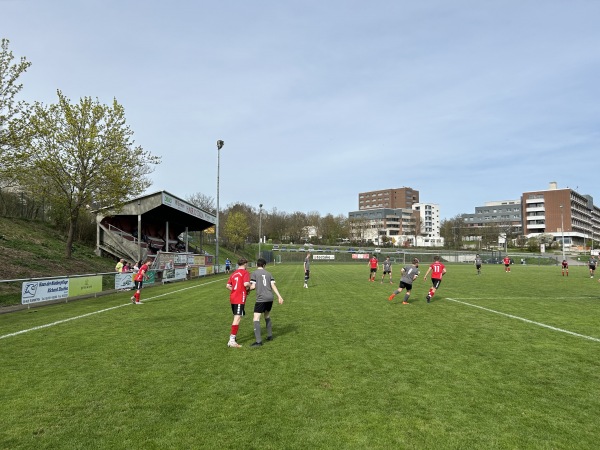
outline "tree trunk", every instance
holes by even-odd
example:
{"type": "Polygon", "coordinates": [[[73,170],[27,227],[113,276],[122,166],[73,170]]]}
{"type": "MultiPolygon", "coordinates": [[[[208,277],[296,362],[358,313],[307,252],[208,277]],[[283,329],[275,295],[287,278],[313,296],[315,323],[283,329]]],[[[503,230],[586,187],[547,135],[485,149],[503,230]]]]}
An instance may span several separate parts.
{"type": "Polygon", "coordinates": [[[77,217],[75,217],[71,216],[69,222],[69,227],[68,231],[66,247],[65,256],[67,258],[71,258],[72,254],[73,245],[75,232],[77,223],[77,217]]]}

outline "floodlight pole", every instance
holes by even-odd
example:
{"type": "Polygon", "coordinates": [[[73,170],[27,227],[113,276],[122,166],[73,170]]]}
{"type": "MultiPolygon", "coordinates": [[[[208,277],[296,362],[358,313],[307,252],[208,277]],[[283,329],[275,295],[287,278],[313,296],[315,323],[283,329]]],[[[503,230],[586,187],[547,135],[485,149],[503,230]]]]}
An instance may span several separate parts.
{"type": "Polygon", "coordinates": [[[565,259],[565,252],[564,243],[565,245],[564,238],[564,229],[563,210],[563,206],[561,203],[560,207],[561,217],[561,224],[562,244],[562,252],[563,262],[565,259]]]}
{"type": "Polygon", "coordinates": [[[141,232],[141,201],[139,198],[137,202],[138,216],[137,236],[138,246],[138,262],[142,260],[141,251],[141,241],[142,237],[141,232]]]}
{"type": "Polygon", "coordinates": [[[217,168],[217,191],[216,200],[216,217],[215,240],[215,251],[216,263],[215,272],[219,274],[219,217],[220,213],[219,206],[219,192],[220,170],[220,151],[224,144],[224,140],[217,140],[216,144],[217,146],[218,159],[217,168]]]}
{"type": "Polygon", "coordinates": [[[259,234],[258,253],[258,258],[262,257],[261,256],[261,251],[262,231],[262,208],[263,204],[259,204],[259,234]]]}

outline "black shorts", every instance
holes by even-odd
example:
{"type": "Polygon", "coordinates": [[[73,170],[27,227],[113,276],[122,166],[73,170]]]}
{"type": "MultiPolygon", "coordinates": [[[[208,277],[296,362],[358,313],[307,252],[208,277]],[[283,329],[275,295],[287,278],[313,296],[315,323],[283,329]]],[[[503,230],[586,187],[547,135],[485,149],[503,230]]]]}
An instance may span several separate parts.
{"type": "Polygon", "coordinates": [[[392,273],[390,269],[390,271],[385,271],[384,269],[383,274],[383,275],[390,274],[392,273]]]}
{"type": "Polygon", "coordinates": [[[592,271],[594,271],[596,268],[596,266],[594,265],[589,265],[589,269],[592,271]]]}
{"type": "Polygon", "coordinates": [[[431,282],[432,280],[432,286],[436,289],[438,289],[440,285],[442,280],[440,279],[433,279],[432,277],[431,282]]]}
{"type": "Polygon", "coordinates": [[[254,307],[254,313],[259,313],[270,312],[272,308],[273,304],[272,300],[271,302],[256,302],[255,306],[254,307]]]}
{"type": "Polygon", "coordinates": [[[507,269],[510,265],[511,264],[504,264],[507,269]]]}
{"type": "Polygon", "coordinates": [[[476,267],[478,269],[480,269],[481,268],[481,264],[477,264],[476,267]]]}
{"type": "Polygon", "coordinates": [[[377,268],[371,268],[370,271],[370,273],[375,273],[377,272],[377,268]]]}
{"type": "Polygon", "coordinates": [[[134,281],[134,285],[136,290],[141,290],[143,285],[143,280],[141,281],[134,281]]]}
{"type": "Polygon", "coordinates": [[[307,280],[308,280],[310,276],[310,270],[305,270],[304,276],[306,281],[307,280]]]}
{"type": "Polygon", "coordinates": [[[400,281],[399,287],[402,289],[404,288],[408,291],[411,291],[412,289],[412,284],[406,283],[404,281],[400,281]]]}
{"type": "Polygon", "coordinates": [[[233,313],[233,315],[245,316],[245,304],[231,304],[231,308],[233,313]]]}

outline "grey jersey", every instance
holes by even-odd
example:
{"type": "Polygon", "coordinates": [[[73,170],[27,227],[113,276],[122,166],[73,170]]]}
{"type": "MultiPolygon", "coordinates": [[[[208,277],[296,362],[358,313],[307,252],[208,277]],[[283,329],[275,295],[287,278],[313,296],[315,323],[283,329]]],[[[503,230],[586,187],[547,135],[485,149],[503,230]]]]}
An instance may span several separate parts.
{"type": "Polygon", "coordinates": [[[391,272],[391,270],[392,262],[389,260],[384,260],[383,265],[383,271],[386,272],[391,272]]]}
{"type": "Polygon", "coordinates": [[[306,257],[304,261],[304,266],[305,270],[310,270],[310,258],[308,257],[306,257]]]}
{"type": "Polygon", "coordinates": [[[256,303],[267,302],[273,302],[274,298],[274,295],[271,283],[275,281],[271,273],[266,270],[262,268],[258,268],[257,270],[252,273],[250,279],[251,283],[255,285],[256,295],[256,303]]]}
{"type": "Polygon", "coordinates": [[[408,284],[412,284],[415,278],[419,275],[419,268],[413,265],[410,265],[403,268],[403,272],[402,274],[401,281],[408,284]]]}
{"type": "Polygon", "coordinates": [[[592,258],[591,258],[588,263],[590,267],[596,267],[596,263],[597,263],[596,259],[592,258]]]}
{"type": "Polygon", "coordinates": [[[476,257],[475,260],[475,264],[478,266],[482,265],[482,258],[480,257],[476,257]]]}

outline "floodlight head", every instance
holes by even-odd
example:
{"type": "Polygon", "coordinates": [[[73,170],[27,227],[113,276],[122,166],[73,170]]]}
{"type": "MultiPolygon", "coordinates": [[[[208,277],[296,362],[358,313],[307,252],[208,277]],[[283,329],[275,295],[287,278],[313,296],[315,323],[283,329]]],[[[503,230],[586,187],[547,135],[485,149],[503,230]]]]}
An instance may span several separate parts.
{"type": "Polygon", "coordinates": [[[223,147],[224,143],[224,141],[222,140],[217,140],[217,149],[219,150],[223,147]]]}

